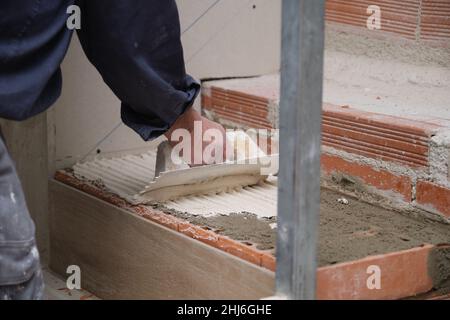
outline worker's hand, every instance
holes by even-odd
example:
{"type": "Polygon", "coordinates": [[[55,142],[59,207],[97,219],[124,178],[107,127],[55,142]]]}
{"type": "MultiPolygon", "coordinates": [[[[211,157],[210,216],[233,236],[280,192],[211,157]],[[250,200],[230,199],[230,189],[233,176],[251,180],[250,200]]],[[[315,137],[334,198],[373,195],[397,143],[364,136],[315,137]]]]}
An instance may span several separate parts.
{"type": "Polygon", "coordinates": [[[173,148],[181,148],[180,154],[187,163],[191,166],[198,166],[206,164],[221,163],[226,157],[226,131],[222,125],[206,118],[192,108],[190,108],[184,113],[183,113],[165,134],[173,148]]]}

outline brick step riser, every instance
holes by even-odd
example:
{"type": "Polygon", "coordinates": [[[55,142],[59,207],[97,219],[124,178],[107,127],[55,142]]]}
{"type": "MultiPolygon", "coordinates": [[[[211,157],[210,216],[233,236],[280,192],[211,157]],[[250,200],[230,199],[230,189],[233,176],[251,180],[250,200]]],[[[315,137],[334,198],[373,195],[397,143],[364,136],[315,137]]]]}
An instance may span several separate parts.
{"type": "MultiPolygon", "coordinates": [[[[382,195],[390,202],[413,211],[427,212],[450,223],[450,181],[442,168],[449,159],[436,159],[435,154],[450,154],[450,148],[443,146],[435,146],[432,142],[433,136],[443,128],[435,124],[396,117],[359,111],[346,107],[344,108],[325,104],[323,114],[323,133],[322,140],[325,151],[322,157],[322,167],[323,175],[329,178],[333,175],[340,173],[360,181],[376,192],[377,196],[382,195]]],[[[233,90],[227,90],[213,86],[203,90],[203,108],[215,114],[218,119],[241,128],[275,128],[279,125],[269,120],[270,109],[278,104],[278,100],[272,100],[233,90]],[[251,107],[257,105],[253,112],[251,107]]],[[[278,148],[273,148],[275,153],[278,148]]]]}

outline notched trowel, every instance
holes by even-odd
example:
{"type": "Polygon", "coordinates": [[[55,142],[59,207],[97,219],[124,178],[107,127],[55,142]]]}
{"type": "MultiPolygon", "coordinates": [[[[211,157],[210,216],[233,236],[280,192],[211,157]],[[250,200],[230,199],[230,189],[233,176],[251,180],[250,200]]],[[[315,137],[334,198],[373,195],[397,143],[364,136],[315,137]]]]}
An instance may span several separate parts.
{"type": "Polygon", "coordinates": [[[137,201],[146,203],[151,202],[162,202],[175,199],[184,196],[203,194],[211,194],[228,191],[247,186],[255,185],[264,182],[270,174],[275,174],[278,169],[277,165],[273,165],[274,161],[278,164],[278,155],[267,156],[259,149],[250,137],[243,133],[227,132],[227,139],[228,146],[234,146],[235,161],[229,161],[219,164],[214,164],[195,167],[191,167],[183,161],[178,155],[174,154],[168,141],[163,142],[158,146],[155,169],[155,178],[146,188],[135,197],[137,201]]]}
{"type": "Polygon", "coordinates": [[[172,153],[172,148],[167,140],[165,140],[158,145],[156,157],[155,172],[155,180],[164,172],[169,171],[188,169],[191,167],[189,165],[182,161],[182,159],[178,157],[180,164],[175,164],[171,155],[172,153]]]}

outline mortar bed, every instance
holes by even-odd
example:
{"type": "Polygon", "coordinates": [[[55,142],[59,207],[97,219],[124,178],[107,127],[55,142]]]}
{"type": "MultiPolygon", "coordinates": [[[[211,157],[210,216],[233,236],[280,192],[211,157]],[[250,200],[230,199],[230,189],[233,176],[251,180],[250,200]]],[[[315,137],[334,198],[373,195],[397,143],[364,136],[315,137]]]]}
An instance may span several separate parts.
{"type": "MultiPolygon", "coordinates": [[[[322,188],[321,193],[319,238],[319,266],[323,266],[360,259],[368,256],[393,252],[419,247],[425,244],[438,244],[450,242],[450,226],[439,222],[420,217],[413,217],[379,207],[342,194],[337,192],[322,188]],[[348,200],[348,204],[339,203],[337,199],[344,198],[348,200]]],[[[164,204],[152,206],[166,213],[188,221],[203,228],[209,229],[218,234],[224,235],[236,240],[244,242],[261,250],[271,250],[274,254],[276,243],[276,217],[260,217],[265,213],[257,212],[233,212],[229,214],[202,216],[167,208],[164,204]]]]}
{"type": "MultiPolygon", "coordinates": [[[[320,292],[319,297],[326,299],[371,298],[391,299],[409,297],[435,289],[446,293],[450,285],[450,225],[421,217],[417,217],[379,207],[328,189],[321,188],[320,234],[318,258],[320,267],[318,271],[320,292]],[[384,289],[380,292],[368,291],[365,286],[367,275],[366,269],[373,264],[381,266],[386,274],[384,289]],[[331,287],[345,287],[342,291],[326,290],[331,287]],[[339,203],[338,199],[345,197],[348,204],[339,203]],[[348,278],[350,282],[343,281],[348,278]]],[[[168,205],[174,206],[174,201],[163,204],[141,205],[132,205],[108,190],[103,182],[96,180],[92,182],[78,178],[70,171],[57,171],[55,178],[60,181],[137,215],[236,256],[267,269],[274,271],[276,266],[274,257],[276,232],[276,217],[272,214],[277,209],[272,197],[277,188],[276,181],[270,181],[262,186],[247,187],[230,194],[233,197],[244,197],[238,203],[244,204],[255,195],[255,212],[237,212],[231,209],[227,210],[218,198],[229,197],[229,193],[190,197],[176,200],[177,205],[188,203],[202,215],[168,208],[168,205]],[[221,210],[221,214],[207,213],[204,209],[211,206],[221,210]]]]}
{"type": "MultiPolygon", "coordinates": [[[[450,225],[442,223],[419,216],[412,216],[408,214],[386,209],[328,189],[321,188],[319,241],[319,266],[331,265],[342,262],[355,260],[378,254],[383,254],[420,247],[425,244],[433,244],[450,243],[450,225]],[[348,199],[348,204],[339,203],[340,198],[348,199]]],[[[277,212],[277,177],[270,177],[267,182],[259,185],[216,194],[187,196],[171,201],[143,206],[152,211],[160,211],[221,235],[246,244],[250,247],[275,253],[277,212]]],[[[139,155],[129,155],[107,159],[99,159],[74,166],[70,174],[81,182],[93,184],[95,187],[127,199],[145,186],[145,181],[152,181],[154,173],[154,152],[150,151],[139,155]]]]}

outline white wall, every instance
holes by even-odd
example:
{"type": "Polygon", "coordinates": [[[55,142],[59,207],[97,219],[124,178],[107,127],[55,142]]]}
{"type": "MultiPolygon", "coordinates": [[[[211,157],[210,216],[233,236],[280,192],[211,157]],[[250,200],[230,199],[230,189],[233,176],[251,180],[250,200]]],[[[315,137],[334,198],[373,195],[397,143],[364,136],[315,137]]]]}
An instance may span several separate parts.
{"type": "MultiPolygon", "coordinates": [[[[188,72],[199,78],[211,78],[237,76],[258,75],[277,71],[279,67],[280,37],[281,31],[281,0],[222,0],[212,9],[192,28],[182,36],[185,54],[186,65],[188,72]]],[[[215,1],[211,0],[178,0],[182,29],[186,29],[201,13],[215,1]]]]}

